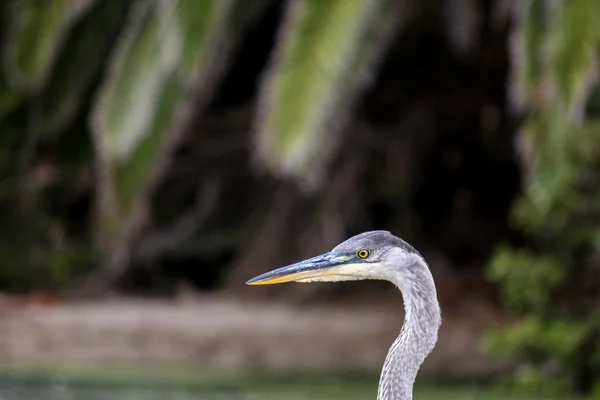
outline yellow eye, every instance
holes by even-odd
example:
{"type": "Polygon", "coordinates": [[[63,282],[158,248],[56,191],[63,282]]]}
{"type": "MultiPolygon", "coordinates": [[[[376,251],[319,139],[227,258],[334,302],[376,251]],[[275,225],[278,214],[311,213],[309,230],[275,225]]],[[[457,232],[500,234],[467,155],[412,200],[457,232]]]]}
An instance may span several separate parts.
{"type": "Polygon", "coordinates": [[[357,256],[362,259],[367,258],[369,255],[369,251],[365,249],[361,249],[356,252],[357,256]]]}

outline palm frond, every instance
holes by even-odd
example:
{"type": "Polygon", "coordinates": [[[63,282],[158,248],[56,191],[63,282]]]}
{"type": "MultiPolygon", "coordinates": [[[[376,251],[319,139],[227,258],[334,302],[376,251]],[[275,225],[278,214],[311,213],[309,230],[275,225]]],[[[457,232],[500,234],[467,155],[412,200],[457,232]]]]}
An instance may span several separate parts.
{"type": "MultiPolygon", "coordinates": [[[[92,123],[101,177],[97,196],[97,237],[100,245],[108,245],[125,237],[140,221],[148,194],[168,159],[169,150],[174,146],[184,130],[193,109],[203,105],[202,100],[215,86],[219,75],[224,70],[223,63],[252,13],[242,16],[236,13],[236,0],[149,0],[137,3],[132,9],[132,17],[110,62],[109,73],[101,88],[93,113],[92,123]]],[[[256,10],[264,2],[256,2],[256,10]]]]}
{"type": "Polygon", "coordinates": [[[48,75],[68,28],[79,18],[87,12],[96,0],[54,0],[49,2],[33,0],[19,0],[12,3],[12,19],[9,30],[9,40],[5,50],[6,70],[9,77],[8,81],[18,89],[27,91],[39,88],[44,82],[48,75]]]}
{"type": "Polygon", "coordinates": [[[343,122],[342,110],[347,110],[357,92],[364,87],[366,74],[380,50],[385,46],[390,21],[394,20],[397,2],[385,0],[364,1],[360,0],[297,0],[289,3],[287,13],[284,32],[280,35],[270,69],[260,93],[260,107],[255,136],[256,158],[261,164],[274,171],[294,177],[307,186],[315,186],[322,176],[324,167],[337,141],[337,132],[343,122]]]}
{"type": "Polygon", "coordinates": [[[546,60],[545,48],[548,29],[548,7],[545,0],[524,0],[517,5],[516,13],[517,25],[512,35],[511,42],[512,55],[511,59],[512,67],[511,71],[512,77],[510,85],[513,107],[519,109],[541,106],[545,100],[542,92],[546,60]]]}
{"type": "Polygon", "coordinates": [[[129,3],[122,1],[98,0],[90,12],[81,19],[72,29],[52,69],[52,73],[39,98],[38,118],[36,131],[38,135],[51,134],[61,130],[72,119],[82,103],[81,98],[89,87],[94,77],[105,65],[105,60],[109,53],[112,42],[122,23],[129,3]]]}
{"type": "Polygon", "coordinates": [[[600,3],[596,0],[572,0],[560,3],[557,10],[555,20],[548,39],[551,44],[549,60],[556,100],[560,102],[559,106],[569,119],[581,121],[583,115],[585,102],[598,68],[598,49],[600,42],[600,3]]]}

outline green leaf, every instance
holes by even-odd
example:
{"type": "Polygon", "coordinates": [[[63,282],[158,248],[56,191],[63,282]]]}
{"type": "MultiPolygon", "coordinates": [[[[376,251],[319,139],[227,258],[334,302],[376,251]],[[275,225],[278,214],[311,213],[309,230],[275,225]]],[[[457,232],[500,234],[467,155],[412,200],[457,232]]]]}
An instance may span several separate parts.
{"type": "Polygon", "coordinates": [[[584,102],[587,97],[591,76],[597,67],[598,48],[600,44],[600,3],[596,0],[571,0],[563,2],[558,2],[555,23],[549,35],[550,51],[550,61],[551,71],[556,89],[556,96],[567,113],[572,118],[580,119],[584,110],[584,102]]]}
{"type": "Polygon", "coordinates": [[[99,191],[100,203],[98,227],[98,238],[101,243],[109,243],[123,235],[123,231],[142,195],[164,141],[170,124],[176,109],[180,86],[174,71],[161,85],[160,92],[157,96],[157,112],[153,115],[152,123],[141,140],[127,159],[116,159],[109,163],[104,165],[104,177],[99,183],[99,191]]]}
{"type": "Polygon", "coordinates": [[[571,361],[590,332],[590,327],[584,323],[576,321],[545,321],[533,316],[527,316],[507,327],[486,334],[481,343],[484,352],[495,355],[504,359],[527,360],[524,364],[514,370],[513,375],[515,381],[518,385],[531,389],[546,382],[546,387],[549,378],[547,366],[551,359],[556,366],[552,376],[552,390],[568,390],[569,376],[572,372],[571,361]]]}
{"type": "Polygon", "coordinates": [[[545,361],[550,354],[558,355],[561,359],[566,359],[573,355],[589,333],[590,327],[583,322],[571,321],[544,321],[533,316],[528,316],[510,326],[488,335],[482,342],[484,351],[512,357],[522,356],[526,353],[535,352],[539,354],[538,361],[545,361]]]}
{"type": "Polygon", "coordinates": [[[488,278],[500,283],[507,302],[515,308],[521,310],[540,312],[544,310],[549,295],[555,287],[559,285],[565,275],[565,269],[552,255],[537,256],[525,250],[517,250],[502,246],[496,250],[488,269],[488,278]]]}
{"type": "Polygon", "coordinates": [[[512,103],[518,109],[544,107],[548,101],[547,94],[544,90],[544,83],[546,79],[547,53],[546,49],[549,26],[549,4],[544,0],[523,0],[516,5],[519,11],[517,15],[517,24],[514,29],[513,38],[511,45],[511,70],[512,78],[510,83],[512,92],[512,103]]]}
{"type": "Polygon", "coordinates": [[[140,209],[144,205],[153,180],[163,166],[169,150],[186,127],[186,119],[191,113],[190,93],[196,101],[201,87],[203,96],[214,87],[222,62],[231,49],[231,44],[241,31],[243,24],[232,26],[235,2],[231,0],[147,0],[132,7],[131,18],[110,61],[109,72],[101,87],[94,109],[92,123],[102,179],[97,196],[97,236],[102,247],[116,243],[137,223],[140,209]]]}
{"type": "Polygon", "coordinates": [[[270,71],[260,93],[260,108],[255,141],[257,158],[268,168],[281,174],[295,177],[308,186],[313,186],[319,182],[326,162],[330,156],[336,141],[337,132],[343,122],[340,110],[346,111],[359,90],[365,86],[364,76],[386,41],[385,32],[394,16],[397,2],[384,0],[363,1],[359,0],[303,0],[289,3],[284,30],[277,44],[270,71]]]}
{"type": "Polygon", "coordinates": [[[126,161],[135,150],[139,142],[144,139],[145,132],[150,128],[164,80],[176,70],[179,56],[181,43],[177,30],[174,12],[176,3],[168,3],[161,1],[138,2],[132,10],[130,23],[111,62],[107,78],[101,90],[93,118],[100,155],[107,162],[126,161]]]}
{"type": "Polygon", "coordinates": [[[224,34],[227,27],[226,23],[229,17],[234,4],[233,0],[207,1],[201,4],[196,0],[179,0],[179,4],[177,8],[177,15],[180,22],[181,30],[181,34],[187,39],[182,42],[183,47],[181,52],[180,69],[187,78],[192,78],[194,74],[202,70],[210,60],[209,55],[218,50],[210,47],[219,41],[216,41],[218,36],[224,34]]]}
{"type": "Polygon", "coordinates": [[[82,96],[90,86],[94,78],[105,64],[105,60],[108,55],[115,36],[123,22],[125,13],[129,6],[127,1],[97,0],[95,5],[90,12],[74,25],[71,33],[65,42],[52,74],[40,98],[38,127],[35,131],[43,135],[53,134],[62,129],[74,117],[82,102],[82,96]]]}
{"type": "Polygon", "coordinates": [[[524,30],[522,40],[524,63],[521,70],[522,74],[520,77],[522,87],[525,92],[529,92],[529,99],[532,100],[540,95],[533,94],[539,90],[540,83],[543,79],[545,59],[544,55],[545,37],[547,30],[546,16],[547,12],[544,0],[529,0],[525,17],[524,30]]]}
{"type": "Polygon", "coordinates": [[[57,55],[57,51],[70,27],[77,19],[87,12],[95,0],[54,0],[50,1],[30,0],[19,0],[12,3],[11,23],[8,43],[6,47],[7,73],[10,81],[17,89],[26,91],[34,90],[43,85],[57,55]]]}

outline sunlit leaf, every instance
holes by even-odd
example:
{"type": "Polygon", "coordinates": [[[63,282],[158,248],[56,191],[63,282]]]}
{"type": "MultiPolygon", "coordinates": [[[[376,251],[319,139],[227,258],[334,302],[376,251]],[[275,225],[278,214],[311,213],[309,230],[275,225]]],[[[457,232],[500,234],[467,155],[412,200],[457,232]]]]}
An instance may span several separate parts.
{"type": "Polygon", "coordinates": [[[94,117],[94,124],[101,156],[109,162],[116,160],[126,161],[149,128],[157,106],[162,84],[166,78],[176,70],[181,45],[176,25],[175,12],[176,2],[170,3],[162,1],[139,2],[133,9],[130,22],[111,63],[109,72],[99,98],[94,117]]]}
{"type": "Polygon", "coordinates": [[[284,28],[277,44],[270,71],[261,90],[260,108],[255,139],[257,158],[270,169],[285,175],[290,175],[309,185],[315,185],[322,176],[323,169],[336,143],[336,134],[343,122],[343,114],[351,104],[352,100],[365,83],[364,77],[378,52],[386,43],[384,34],[394,14],[396,2],[384,0],[363,1],[359,0],[302,0],[289,2],[284,28]]]}
{"type": "Polygon", "coordinates": [[[102,86],[94,111],[92,121],[101,174],[101,179],[97,202],[97,233],[101,243],[109,243],[121,237],[146,199],[152,178],[163,166],[168,149],[185,129],[185,118],[190,109],[190,95],[195,96],[201,88],[203,93],[210,90],[222,69],[216,69],[230,51],[234,36],[242,30],[243,24],[231,26],[235,2],[231,0],[208,0],[199,2],[192,0],[149,0],[136,4],[132,9],[131,18],[111,60],[108,74],[102,86]]]}

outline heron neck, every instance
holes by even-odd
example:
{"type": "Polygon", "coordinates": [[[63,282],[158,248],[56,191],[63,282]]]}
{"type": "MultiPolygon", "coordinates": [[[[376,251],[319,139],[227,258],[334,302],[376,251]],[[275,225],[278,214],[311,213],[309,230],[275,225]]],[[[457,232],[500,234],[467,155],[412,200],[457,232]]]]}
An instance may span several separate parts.
{"type": "Polygon", "coordinates": [[[423,260],[422,265],[415,265],[407,277],[405,272],[393,282],[401,289],[404,302],[405,314],[403,326],[399,336],[392,345],[389,351],[381,373],[378,395],[377,400],[411,400],[413,396],[413,385],[420,367],[425,359],[433,349],[437,341],[438,330],[441,323],[441,313],[438,301],[434,282],[428,267],[423,260]]]}

